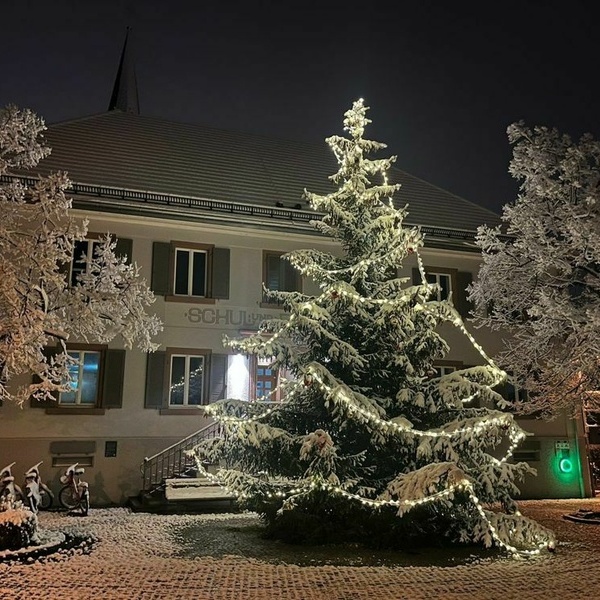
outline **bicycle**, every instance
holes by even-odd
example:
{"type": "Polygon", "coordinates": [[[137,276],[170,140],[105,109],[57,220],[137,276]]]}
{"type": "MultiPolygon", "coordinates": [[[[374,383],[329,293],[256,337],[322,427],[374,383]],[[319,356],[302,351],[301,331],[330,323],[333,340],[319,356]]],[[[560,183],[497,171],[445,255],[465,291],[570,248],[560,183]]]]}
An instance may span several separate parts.
{"type": "Polygon", "coordinates": [[[23,499],[23,493],[20,487],[14,483],[14,478],[11,469],[17,463],[13,462],[0,470],[0,504],[6,508],[14,508],[19,506],[23,499]]]}
{"type": "Polygon", "coordinates": [[[48,510],[52,505],[54,499],[54,495],[48,486],[42,480],[40,475],[39,468],[43,461],[41,461],[30,468],[25,474],[25,496],[31,510],[36,513],[40,510],[48,510]]]}
{"type": "Polygon", "coordinates": [[[89,510],[89,484],[81,480],[81,476],[86,470],[82,467],[78,467],[78,462],[67,468],[65,474],[60,477],[60,481],[64,484],[60,490],[58,496],[60,504],[65,508],[69,510],[80,509],[83,515],[86,516],[89,510]]]}

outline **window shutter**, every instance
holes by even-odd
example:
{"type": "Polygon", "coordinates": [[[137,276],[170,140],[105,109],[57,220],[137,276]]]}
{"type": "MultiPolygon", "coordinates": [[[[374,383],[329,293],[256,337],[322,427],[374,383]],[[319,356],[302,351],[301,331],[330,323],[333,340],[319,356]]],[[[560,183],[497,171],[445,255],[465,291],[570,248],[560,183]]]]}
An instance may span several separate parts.
{"type": "Polygon", "coordinates": [[[212,268],[212,297],[220,299],[228,299],[230,291],[230,250],[226,248],[215,248],[213,249],[212,268]]]}
{"type": "Polygon", "coordinates": [[[281,259],[283,278],[282,285],[281,289],[288,291],[301,291],[301,283],[300,274],[298,270],[288,261],[282,258],[281,259]]]}
{"type": "Polygon", "coordinates": [[[116,241],[115,255],[118,257],[125,256],[127,264],[131,264],[132,260],[132,250],[133,242],[131,239],[123,238],[118,237],[116,241]]]}
{"type": "Polygon", "coordinates": [[[73,261],[73,255],[71,255],[70,259],[64,262],[58,264],[58,272],[64,277],[65,281],[70,288],[71,285],[70,276],[71,272],[71,268],[73,261]]]}
{"type": "Polygon", "coordinates": [[[169,243],[157,242],[153,242],[153,258],[151,284],[151,290],[158,295],[167,295],[169,292],[169,282],[170,264],[171,246],[169,243]]]}
{"type": "Polygon", "coordinates": [[[124,376],[125,354],[125,350],[119,349],[106,351],[104,359],[102,381],[103,379],[102,396],[100,406],[104,408],[122,408],[122,403],[124,376]]]}
{"type": "Polygon", "coordinates": [[[413,285],[420,285],[421,283],[421,276],[418,268],[412,268],[412,281],[413,285]]]}
{"type": "MultiPolygon", "coordinates": [[[[58,403],[59,392],[52,392],[52,398],[49,399],[39,400],[32,396],[30,399],[30,406],[33,408],[40,408],[55,407],[58,403]]],[[[44,347],[43,353],[47,360],[49,360],[59,354],[60,349],[57,347],[44,347]]],[[[41,379],[35,373],[32,378],[32,383],[40,383],[41,379]]]]}
{"type": "Polygon", "coordinates": [[[225,398],[226,388],[226,376],[228,355],[224,354],[211,354],[210,373],[210,388],[208,402],[212,403],[225,398]]]}
{"type": "Polygon", "coordinates": [[[264,262],[264,284],[267,289],[274,291],[281,289],[280,260],[279,255],[270,253],[265,255],[264,262]]]}
{"type": "Polygon", "coordinates": [[[453,295],[454,306],[463,318],[469,317],[470,313],[473,309],[473,304],[468,299],[468,293],[465,289],[472,283],[473,279],[472,274],[469,272],[458,271],[456,276],[457,286],[458,288],[453,295]]]}
{"type": "Polygon", "coordinates": [[[145,391],[145,399],[144,408],[160,408],[163,404],[164,378],[164,374],[166,355],[165,351],[157,351],[148,353],[147,358],[146,386],[145,391]]]}
{"type": "Polygon", "coordinates": [[[69,286],[70,286],[70,282],[69,278],[71,270],[72,258],[71,260],[63,263],[60,263],[58,267],[58,272],[62,275],[69,286]]]}

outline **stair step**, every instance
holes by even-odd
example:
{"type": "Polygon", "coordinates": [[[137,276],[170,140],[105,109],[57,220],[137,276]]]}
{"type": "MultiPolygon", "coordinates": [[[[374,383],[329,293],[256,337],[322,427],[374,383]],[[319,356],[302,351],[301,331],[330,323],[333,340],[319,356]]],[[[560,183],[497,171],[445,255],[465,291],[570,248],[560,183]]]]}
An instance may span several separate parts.
{"type": "Polygon", "coordinates": [[[165,498],[169,501],[179,501],[200,499],[223,500],[233,500],[234,496],[229,493],[224,489],[207,478],[182,478],[180,479],[167,479],[165,482],[165,498]]]}

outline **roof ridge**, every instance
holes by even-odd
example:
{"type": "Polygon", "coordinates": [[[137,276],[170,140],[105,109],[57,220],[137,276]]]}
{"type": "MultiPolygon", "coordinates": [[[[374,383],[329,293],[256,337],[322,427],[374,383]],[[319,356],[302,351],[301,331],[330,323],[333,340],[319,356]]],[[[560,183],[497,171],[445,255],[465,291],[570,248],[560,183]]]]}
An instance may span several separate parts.
{"type": "Polygon", "coordinates": [[[114,115],[131,119],[151,121],[168,125],[177,125],[187,129],[192,129],[196,128],[206,130],[251,138],[267,140],[321,148],[326,145],[325,142],[310,141],[281,137],[253,132],[225,128],[198,122],[179,121],[153,115],[128,113],[119,109],[114,109],[109,111],[105,111],[82,117],[46,124],[49,126],[59,126],[67,124],[74,123],[100,117],[111,117],[114,115]]]}
{"type": "Polygon", "coordinates": [[[433,187],[440,191],[444,193],[452,196],[462,201],[466,202],[475,207],[479,209],[487,212],[499,218],[501,215],[488,208],[483,206],[464,197],[456,194],[450,191],[435,184],[425,180],[393,165],[389,169],[397,171],[408,177],[415,179],[424,184],[430,187],[433,187]]]}
{"type": "Polygon", "coordinates": [[[46,123],[47,127],[57,127],[74,123],[85,121],[103,116],[110,116],[114,114],[125,114],[119,109],[115,109],[110,111],[103,111],[99,113],[95,113],[71,119],[67,119],[60,121],[50,123],[46,123]]]}

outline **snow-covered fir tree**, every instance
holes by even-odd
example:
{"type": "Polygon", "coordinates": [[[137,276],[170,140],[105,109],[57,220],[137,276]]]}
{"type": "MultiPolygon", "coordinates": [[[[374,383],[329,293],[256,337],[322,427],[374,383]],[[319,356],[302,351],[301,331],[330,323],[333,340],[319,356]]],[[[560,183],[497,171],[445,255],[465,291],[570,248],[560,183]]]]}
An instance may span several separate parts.
{"type": "Polygon", "coordinates": [[[152,337],[163,328],[159,319],[146,311],[155,300],[136,264],[128,264],[125,257],[115,255],[116,242],[108,235],[97,243],[93,256],[76,256],[77,241],[86,240],[87,222],[70,216],[71,200],[66,194],[70,183],[65,173],[58,173],[28,181],[9,174],[33,168],[51,151],[40,142],[45,126],[43,120],[31,111],[9,106],[0,112],[0,176],[7,176],[0,186],[0,367],[0,399],[21,403],[30,397],[43,398],[55,392],[69,390],[69,366],[75,361],[66,352],[67,339],[105,343],[120,335],[127,349],[136,344],[143,352],[155,349],[152,337]],[[81,271],[74,282],[68,281],[68,272],[72,260],[78,261],[81,271]],[[15,377],[35,373],[37,382],[14,386],[15,377]],[[56,346],[62,351],[51,359],[43,352],[47,345],[56,346]]]}
{"type": "Polygon", "coordinates": [[[600,410],[600,337],[598,333],[600,326],[600,143],[587,133],[577,142],[553,129],[542,127],[528,128],[522,123],[515,123],[508,128],[508,138],[514,149],[509,171],[521,184],[518,198],[503,208],[504,228],[480,227],[476,244],[482,249],[483,261],[477,280],[471,288],[471,297],[477,307],[477,323],[507,333],[505,351],[496,358],[500,365],[512,373],[519,387],[530,392],[529,399],[514,407],[524,412],[539,411],[546,416],[553,416],[564,409],[579,415],[582,405],[600,410]]]}
{"type": "Polygon", "coordinates": [[[344,127],[349,137],[332,136],[326,140],[339,162],[339,171],[330,178],[339,188],[325,196],[305,192],[314,209],[325,215],[314,225],[322,234],[340,242],[341,254],[333,255],[315,250],[299,250],[286,257],[301,273],[319,283],[321,294],[315,297],[296,292],[269,292],[272,298],[286,306],[289,318],[264,322],[256,336],[225,342],[237,352],[272,358],[273,369],[285,369],[293,375],[282,383],[283,402],[226,400],[207,406],[207,411],[223,424],[224,436],[203,442],[193,451],[200,469],[237,495],[241,505],[263,515],[270,535],[291,541],[319,543],[341,540],[367,541],[376,545],[397,546],[447,541],[483,543],[514,552],[535,552],[554,543],[552,533],[520,514],[512,498],[519,491],[514,483],[531,470],[525,463],[512,464],[510,455],[524,435],[510,413],[470,406],[477,397],[483,406],[502,399],[491,389],[505,376],[477,346],[487,364],[436,377],[434,365],[449,349],[436,326],[449,320],[474,342],[451,302],[433,300],[437,287],[428,283],[418,252],[424,241],[419,229],[403,227],[406,210],[395,208],[391,198],[399,186],[387,183],[386,173],[395,158],[367,158],[386,145],[363,138],[367,109],[359,99],[345,115],[344,127]],[[423,281],[415,286],[397,272],[405,260],[416,261],[423,281]],[[203,469],[207,463],[223,465],[214,475],[203,469]]]}

